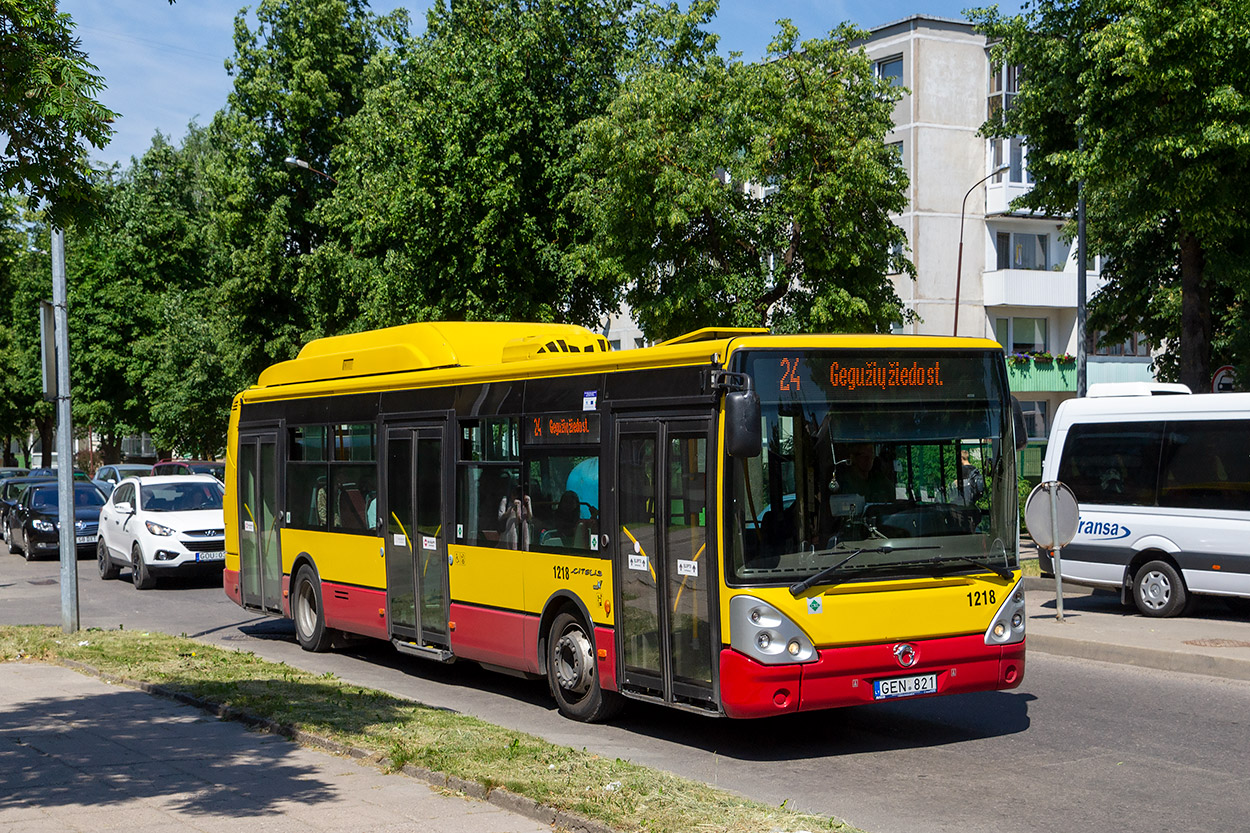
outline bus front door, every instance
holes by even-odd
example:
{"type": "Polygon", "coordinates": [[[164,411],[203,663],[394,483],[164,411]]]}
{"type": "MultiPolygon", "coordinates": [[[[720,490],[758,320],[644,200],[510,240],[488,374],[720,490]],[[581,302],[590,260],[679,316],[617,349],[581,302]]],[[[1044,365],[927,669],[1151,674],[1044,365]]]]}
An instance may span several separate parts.
{"type": "Polygon", "coordinates": [[[386,494],[385,553],[389,620],[391,633],[397,647],[446,659],[448,611],[447,518],[443,498],[446,443],[443,424],[388,427],[386,455],[386,494]]]}
{"type": "Polygon", "coordinates": [[[277,507],[278,503],[278,468],[277,433],[262,433],[239,437],[238,478],[238,502],[241,598],[244,606],[282,614],[282,565],[277,507]]]}
{"type": "Polygon", "coordinates": [[[717,622],[709,613],[715,609],[716,568],[713,514],[707,502],[714,473],[710,469],[709,450],[714,447],[710,419],[619,420],[615,462],[616,510],[614,564],[616,580],[618,677],[622,690],[671,703],[715,709],[717,622]]]}

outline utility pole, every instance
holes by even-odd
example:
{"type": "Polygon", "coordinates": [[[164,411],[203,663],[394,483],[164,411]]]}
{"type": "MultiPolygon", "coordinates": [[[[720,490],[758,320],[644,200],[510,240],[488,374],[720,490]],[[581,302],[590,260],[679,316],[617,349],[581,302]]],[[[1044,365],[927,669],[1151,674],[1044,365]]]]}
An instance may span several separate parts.
{"type": "Polygon", "coordinates": [[[79,629],[79,609],[74,489],[74,467],[72,443],[67,295],[64,230],[54,226],[51,230],[51,250],[53,285],[53,308],[55,342],[57,437],[58,522],[58,531],[63,633],[73,633],[79,629]]]}

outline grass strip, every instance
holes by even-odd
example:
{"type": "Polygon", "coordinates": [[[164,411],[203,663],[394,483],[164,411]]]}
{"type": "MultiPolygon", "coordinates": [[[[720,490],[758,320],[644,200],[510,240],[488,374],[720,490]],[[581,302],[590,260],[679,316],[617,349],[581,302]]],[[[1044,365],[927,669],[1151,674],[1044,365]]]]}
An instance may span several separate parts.
{"type": "Polygon", "coordinates": [[[382,756],[391,771],[410,764],[483,785],[486,791],[501,787],[555,809],[578,814],[622,831],[657,833],[800,831],[858,831],[832,818],[769,806],[711,786],[662,771],[553,744],[537,737],[346,682],[329,673],[319,675],[262,659],[247,651],[233,651],[155,632],[91,629],[69,636],[52,627],[0,626],[0,660],[78,661],[120,678],[152,684],[382,756]]]}

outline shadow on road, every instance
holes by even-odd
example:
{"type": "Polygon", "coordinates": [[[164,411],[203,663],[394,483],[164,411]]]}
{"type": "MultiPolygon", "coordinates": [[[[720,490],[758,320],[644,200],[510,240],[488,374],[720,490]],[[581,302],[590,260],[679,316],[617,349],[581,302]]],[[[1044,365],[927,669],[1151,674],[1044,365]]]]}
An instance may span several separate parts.
{"type": "Polygon", "coordinates": [[[0,707],[0,808],[83,806],[85,810],[108,812],[110,807],[142,798],[166,798],[165,807],[197,815],[235,818],[279,813],[278,805],[298,802],[314,806],[333,797],[329,785],[315,777],[311,769],[287,759],[298,747],[277,737],[248,732],[238,725],[221,722],[135,691],[119,691],[82,697],[48,696],[0,707]]]}

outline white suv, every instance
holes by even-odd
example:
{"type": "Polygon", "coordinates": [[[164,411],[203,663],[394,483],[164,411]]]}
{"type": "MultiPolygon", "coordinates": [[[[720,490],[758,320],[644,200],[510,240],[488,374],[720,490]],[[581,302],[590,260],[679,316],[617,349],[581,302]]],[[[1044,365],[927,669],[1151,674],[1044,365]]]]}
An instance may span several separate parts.
{"type": "Polygon", "coordinates": [[[97,555],[100,577],[106,580],[118,578],[123,566],[131,566],[133,585],[140,590],[153,588],[159,575],[220,572],[224,564],[223,485],[211,475],[131,477],[120,482],[101,511],[97,555]]]}

